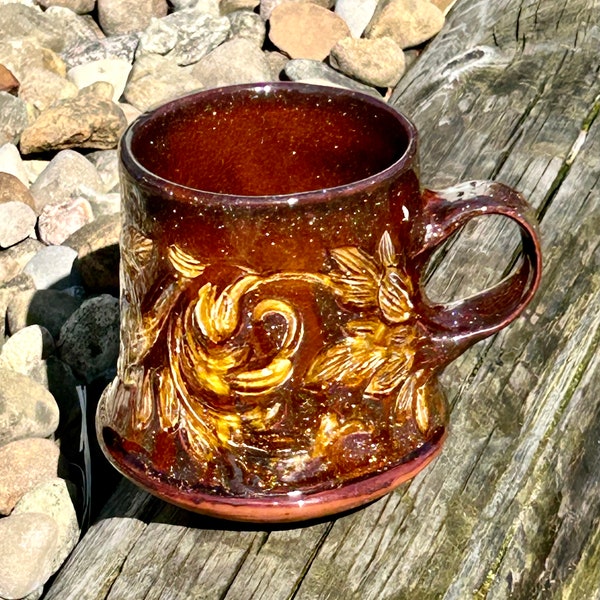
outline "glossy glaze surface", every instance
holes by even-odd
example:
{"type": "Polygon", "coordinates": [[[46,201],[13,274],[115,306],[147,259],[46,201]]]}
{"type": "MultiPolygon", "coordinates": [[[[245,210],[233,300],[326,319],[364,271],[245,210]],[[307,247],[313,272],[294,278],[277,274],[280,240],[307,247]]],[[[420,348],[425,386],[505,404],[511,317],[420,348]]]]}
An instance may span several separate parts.
{"type": "Polygon", "coordinates": [[[499,184],[477,182],[442,193],[422,192],[418,177],[416,133],[409,121],[381,102],[347,91],[292,84],[217,89],[176,101],[141,119],[126,133],[121,149],[123,194],[122,273],[122,334],[118,376],[103,396],[97,418],[98,435],[108,456],[121,471],[152,492],[186,508],[226,518],[262,521],[289,521],[321,516],[360,505],[386,493],[424,467],[438,453],[447,431],[446,403],[436,380],[440,370],[468,346],[511,322],[529,301],[539,281],[540,257],[534,223],[521,196],[499,184]],[[419,285],[423,268],[436,247],[471,217],[494,213],[504,214],[522,226],[525,258],[513,276],[477,297],[451,307],[430,306],[419,285]]]}

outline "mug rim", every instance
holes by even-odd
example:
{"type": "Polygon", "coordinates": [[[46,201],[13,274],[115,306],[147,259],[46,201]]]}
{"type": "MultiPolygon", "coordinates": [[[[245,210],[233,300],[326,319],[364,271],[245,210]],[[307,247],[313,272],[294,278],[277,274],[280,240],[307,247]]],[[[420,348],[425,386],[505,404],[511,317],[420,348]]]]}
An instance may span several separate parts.
{"type": "Polygon", "coordinates": [[[418,133],[416,127],[409,118],[391,105],[368,94],[354,90],[300,82],[263,82],[220,87],[196,91],[170,100],[146,111],[137,117],[126,129],[121,138],[119,145],[119,156],[122,166],[129,175],[134,178],[137,184],[152,188],[174,200],[188,204],[211,203],[237,205],[286,205],[307,204],[322,202],[324,197],[332,193],[337,196],[360,193],[383,182],[407,170],[415,162],[418,145],[418,133]],[[159,117],[183,105],[228,94],[233,95],[251,90],[264,93],[274,93],[279,90],[288,91],[298,91],[309,94],[328,95],[353,98],[390,114],[405,130],[407,142],[403,154],[387,167],[366,178],[356,180],[342,185],[293,193],[265,195],[245,195],[215,192],[186,186],[160,176],[144,166],[136,157],[132,148],[132,142],[139,128],[152,119],[159,117]]]}

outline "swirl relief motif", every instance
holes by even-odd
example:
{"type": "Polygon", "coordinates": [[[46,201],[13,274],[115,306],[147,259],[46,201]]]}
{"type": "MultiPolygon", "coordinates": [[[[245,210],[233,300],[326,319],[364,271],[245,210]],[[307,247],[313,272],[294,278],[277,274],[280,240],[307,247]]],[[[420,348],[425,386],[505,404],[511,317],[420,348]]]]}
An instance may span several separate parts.
{"type": "Polygon", "coordinates": [[[189,485],[232,494],[260,494],[335,486],[390,467],[419,448],[444,421],[444,400],[416,359],[426,340],[415,316],[413,284],[387,231],[382,234],[374,256],[357,247],[331,248],[326,272],[284,272],[260,274],[243,265],[209,265],[179,246],[171,246],[166,253],[158,251],[153,242],[129,226],[124,233],[123,280],[123,334],[119,377],[131,394],[115,394],[113,413],[121,416],[120,435],[131,441],[154,468],[189,485]]]}

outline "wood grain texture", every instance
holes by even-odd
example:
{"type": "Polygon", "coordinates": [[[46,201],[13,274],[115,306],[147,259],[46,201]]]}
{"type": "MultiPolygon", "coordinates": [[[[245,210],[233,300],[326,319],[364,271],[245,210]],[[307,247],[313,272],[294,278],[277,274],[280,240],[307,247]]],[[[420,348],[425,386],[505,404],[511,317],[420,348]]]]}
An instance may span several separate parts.
{"type": "MultiPolygon", "coordinates": [[[[452,407],[451,430],[443,454],[415,480],[367,508],[333,520],[295,528],[245,528],[192,515],[167,506],[124,482],[53,583],[45,598],[116,599],[361,599],[589,599],[600,598],[600,138],[600,0],[459,0],[449,13],[446,26],[403,79],[392,97],[393,104],[412,118],[420,129],[423,184],[439,188],[470,179],[498,179],[524,192],[539,214],[545,251],[545,271],[541,290],[524,315],[507,329],[472,348],[446,370],[443,380],[452,407]]],[[[435,257],[428,289],[431,297],[449,299],[471,294],[497,281],[514,263],[519,244],[514,226],[499,217],[473,221],[435,257]]]]}

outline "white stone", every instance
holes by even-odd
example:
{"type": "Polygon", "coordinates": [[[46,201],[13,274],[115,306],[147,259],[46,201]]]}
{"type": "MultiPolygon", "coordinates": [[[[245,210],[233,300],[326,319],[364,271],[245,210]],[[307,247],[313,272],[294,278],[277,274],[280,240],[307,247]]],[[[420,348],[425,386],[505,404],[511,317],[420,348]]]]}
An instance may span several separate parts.
{"type": "Polygon", "coordinates": [[[13,143],[6,143],[0,147],[0,171],[11,174],[18,178],[24,185],[29,186],[28,174],[18,149],[13,143]]]}
{"type": "Polygon", "coordinates": [[[70,69],[67,74],[68,79],[74,83],[80,90],[92,84],[102,81],[112,84],[114,90],[112,99],[115,103],[121,98],[127,82],[132,66],[127,60],[116,58],[107,58],[76,66],[70,69]]]}
{"type": "Polygon", "coordinates": [[[35,213],[31,207],[22,202],[16,201],[11,201],[0,204],[0,247],[5,248],[12,246],[29,237],[35,238],[35,231],[36,217],[35,213]]]}
{"type": "Polygon", "coordinates": [[[378,4],[378,0],[337,0],[335,7],[335,11],[347,24],[353,37],[360,38],[369,23],[373,17],[376,8],[378,4]]]}

